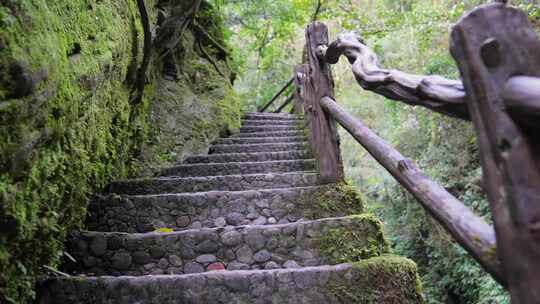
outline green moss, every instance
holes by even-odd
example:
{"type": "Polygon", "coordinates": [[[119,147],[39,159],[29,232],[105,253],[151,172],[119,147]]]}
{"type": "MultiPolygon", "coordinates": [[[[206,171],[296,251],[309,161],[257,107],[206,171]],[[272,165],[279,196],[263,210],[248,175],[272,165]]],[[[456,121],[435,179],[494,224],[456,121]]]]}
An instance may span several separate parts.
{"type": "MultiPolygon", "coordinates": [[[[196,49],[194,35],[189,31],[176,53],[181,73],[179,81],[163,80],[159,59],[154,58],[142,104],[131,102],[133,73],[143,60],[143,33],[136,1],[90,0],[57,1],[37,0],[13,0],[0,3],[0,166],[2,170],[0,176],[0,270],[0,302],[26,303],[33,299],[33,281],[43,270],[42,265],[57,266],[63,249],[62,245],[66,232],[81,228],[86,214],[87,197],[112,180],[138,175],[143,168],[156,167],[175,160],[170,151],[180,154],[204,149],[221,130],[238,128],[240,116],[240,105],[228,83],[196,49]],[[32,85],[27,96],[19,97],[16,93],[17,82],[10,71],[11,66],[21,67],[32,85]],[[171,127],[177,128],[178,138],[163,133],[166,128],[156,121],[165,120],[163,113],[171,109],[192,109],[196,116],[187,111],[176,117],[170,116],[171,127]],[[184,117],[190,117],[184,126],[182,121],[184,117]]],[[[155,19],[155,1],[147,0],[146,5],[154,25],[155,19]]],[[[226,61],[214,58],[222,71],[228,74],[226,61]]],[[[204,21],[217,27],[209,30],[219,38],[218,22],[204,21]]],[[[212,57],[216,52],[208,45],[203,45],[212,57]]]]}
{"type": "Polygon", "coordinates": [[[388,253],[389,251],[389,244],[384,235],[382,223],[372,215],[368,214],[350,216],[351,224],[344,227],[330,229],[324,232],[320,239],[320,247],[321,253],[325,260],[333,264],[355,262],[388,253]]]}
{"type": "Polygon", "coordinates": [[[310,193],[300,198],[298,202],[299,206],[303,211],[306,218],[316,219],[328,217],[338,217],[364,213],[364,203],[361,195],[354,187],[347,183],[340,183],[338,184],[331,184],[320,186],[318,190],[314,193],[310,193]]]}
{"type": "Polygon", "coordinates": [[[315,193],[308,194],[299,200],[299,205],[307,218],[316,219],[330,217],[337,217],[361,214],[364,212],[364,205],[362,196],[354,187],[347,183],[340,183],[338,184],[330,184],[321,186],[315,193]]]}
{"type": "Polygon", "coordinates": [[[416,264],[412,261],[408,259],[396,256],[384,255],[386,256],[376,257],[361,261],[353,264],[353,268],[351,272],[352,282],[330,282],[328,289],[330,293],[344,303],[379,304],[411,304],[424,303],[420,281],[417,274],[416,264]]]}

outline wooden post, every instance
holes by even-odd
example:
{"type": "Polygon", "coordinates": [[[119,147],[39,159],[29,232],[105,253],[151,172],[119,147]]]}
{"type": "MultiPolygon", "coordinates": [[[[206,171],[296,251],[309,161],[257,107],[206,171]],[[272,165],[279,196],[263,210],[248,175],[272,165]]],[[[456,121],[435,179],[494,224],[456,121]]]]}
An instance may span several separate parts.
{"type": "MultiPolygon", "coordinates": [[[[495,3],[479,7],[461,19],[452,31],[451,44],[451,51],[458,64],[468,97],[469,112],[476,128],[483,166],[484,177],[496,230],[498,253],[512,299],[512,303],[531,304],[540,302],[540,137],[535,130],[520,122],[520,118],[511,115],[505,102],[505,90],[511,77],[516,75],[540,77],[540,43],[524,12],[501,3],[495,3]]],[[[511,100],[514,108],[517,100],[511,100]]]]}
{"type": "Polygon", "coordinates": [[[307,65],[297,65],[294,69],[294,92],[293,90],[294,97],[293,114],[302,115],[304,112],[304,93],[305,89],[304,86],[308,68],[307,65]]]}
{"type": "Polygon", "coordinates": [[[333,98],[333,82],[330,67],[321,57],[321,50],[328,48],[328,30],[325,24],[318,22],[314,22],[307,27],[306,34],[306,42],[308,71],[305,83],[305,117],[309,132],[309,139],[314,153],[317,159],[319,175],[319,181],[322,183],[336,183],[344,180],[343,166],[341,157],[339,144],[340,144],[335,121],[331,117],[325,113],[321,107],[320,102],[323,97],[328,97],[333,98]]]}

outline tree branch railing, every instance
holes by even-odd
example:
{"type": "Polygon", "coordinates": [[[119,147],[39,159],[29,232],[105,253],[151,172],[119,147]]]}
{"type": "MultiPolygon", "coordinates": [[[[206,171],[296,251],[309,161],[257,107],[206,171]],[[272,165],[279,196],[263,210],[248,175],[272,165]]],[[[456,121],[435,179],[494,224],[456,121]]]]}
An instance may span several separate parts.
{"type": "Polygon", "coordinates": [[[341,125],[399,182],[492,277],[510,292],[513,304],[540,304],[540,136],[538,132],[540,108],[540,41],[523,12],[500,1],[477,8],[463,17],[453,28],[451,38],[451,52],[457,63],[463,80],[452,80],[437,76],[423,76],[380,68],[375,53],[368,48],[356,34],[341,34],[336,41],[329,43],[327,26],[318,22],[311,23],[306,29],[306,64],[295,67],[294,87],[295,112],[303,112],[309,140],[318,163],[320,183],[342,182],[344,178],[336,124],[341,125]],[[473,122],[476,130],[489,203],[494,227],[489,225],[441,186],[424,175],[417,167],[335,102],[330,64],[335,64],[343,54],[351,63],[354,76],[361,87],[389,98],[415,106],[421,106],[441,114],[473,122]]]}

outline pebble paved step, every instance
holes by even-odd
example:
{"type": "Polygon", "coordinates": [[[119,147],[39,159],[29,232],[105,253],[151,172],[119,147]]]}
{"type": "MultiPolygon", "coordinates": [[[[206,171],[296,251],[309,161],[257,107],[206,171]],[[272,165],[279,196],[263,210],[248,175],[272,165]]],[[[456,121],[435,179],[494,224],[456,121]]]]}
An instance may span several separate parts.
{"type": "Polygon", "coordinates": [[[247,174],[265,173],[286,172],[309,171],[315,170],[316,164],[314,159],[297,159],[293,160],[270,161],[260,162],[239,162],[217,163],[184,164],[163,170],[160,174],[160,176],[193,177],[200,176],[215,176],[224,175],[247,174]]]}
{"type": "Polygon", "coordinates": [[[311,186],[317,185],[317,174],[308,172],[292,172],[290,173],[273,173],[257,174],[235,175],[178,178],[174,177],[167,177],[144,179],[137,179],[124,181],[114,182],[109,185],[107,190],[109,193],[138,195],[168,193],[194,192],[209,191],[237,191],[257,189],[280,188],[311,186]]]}
{"type": "Polygon", "coordinates": [[[244,118],[246,120],[302,120],[295,115],[285,114],[263,113],[247,113],[244,118]]]}
{"type": "Polygon", "coordinates": [[[332,231],[361,231],[362,235],[354,240],[354,252],[362,252],[363,259],[381,255],[388,250],[379,222],[369,216],[331,218],[278,225],[233,226],[225,228],[207,228],[187,230],[169,233],[155,233],[133,234],[113,232],[81,232],[72,234],[67,240],[67,251],[79,262],[66,265],[66,270],[71,273],[77,273],[118,276],[123,275],[173,274],[199,273],[215,269],[244,270],[290,268],[337,264],[332,256],[327,256],[321,248],[324,236],[332,231]]]}
{"type": "Polygon", "coordinates": [[[252,225],[281,224],[295,222],[302,219],[306,202],[310,202],[313,195],[320,187],[291,188],[239,191],[219,191],[173,194],[168,194],[133,196],[120,196],[115,194],[96,197],[89,205],[89,216],[87,222],[88,229],[92,231],[112,231],[133,233],[138,232],[142,233],[154,231],[160,228],[170,228],[174,230],[192,229],[204,227],[212,228],[233,225],[252,225]]]}
{"type": "Polygon", "coordinates": [[[202,163],[216,163],[239,162],[255,162],[272,161],[285,160],[308,159],[313,157],[311,152],[308,150],[290,150],[292,151],[274,152],[248,153],[219,154],[195,156],[188,158],[183,162],[187,164],[202,163]]]}
{"type": "Polygon", "coordinates": [[[245,133],[249,133],[268,132],[291,131],[299,131],[303,130],[301,128],[296,126],[278,125],[270,125],[268,126],[242,126],[240,129],[240,134],[245,133]]]}
{"type": "Polygon", "coordinates": [[[316,304],[389,303],[409,304],[424,303],[419,295],[415,293],[416,275],[414,263],[406,259],[394,257],[369,259],[354,266],[350,264],[287,269],[241,271],[217,271],[186,275],[126,277],[88,277],[52,278],[38,284],[38,292],[41,299],[40,304],[61,304],[68,303],[91,304],[131,304],[135,303],[158,304],[228,303],[233,304],[245,303],[264,304],[316,304]],[[338,297],[336,293],[336,286],[348,294],[342,294],[338,297]],[[378,271],[371,270],[381,263],[385,267],[378,271]],[[353,297],[360,295],[370,302],[365,302],[353,297]]]}
{"type": "Polygon", "coordinates": [[[277,143],[302,142],[307,141],[307,137],[303,136],[294,136],[292,137],[258,137],[236,138],[229,138],[219,139],[213,143],[217,145],[232,144],[247,144],[270,143],[277,143]]]}
{"type": "Polygon", "coordinates": [[[262,137],[291,137],[302,136],[306,136],[306,133],[302,130],[296,130],[290,131],[285,130],[281,131],[258,132],[244,133],[239,133],[232,136],[231,137],[231,138],[235,138],[262,137]]]}
{"type": "Polygon", "coordinates": [[[243,126],[256,126],[277,125],[284,125],[296,127],[301,126],[301,125],[303,121],[301,120],[243,120],[242,123],[243,126]]]}
{"type": "Polygon", "coordinates": [[[131,304],[135,303],[154,304],[164,304],[224,303],[231,304],[249,303],[260,304],[351,304],[355,303],[416,304],[424,302],[415,289],[417,276],[414,263],[407,259],[389,256],[369,259],[359,263],[289,269],[238,271],[217,271],[186,275],[127,277],[114,277],[88,278],[84,277],[54,278],[41,283],[38,288],[42,304],[78,303],[83,304],[131,304]],[[367,301],[356,298],[360,296],[367,301]]]}
{"type": "Polygon", "coordinates": [[[302,142],[296,143],[272,143],[250,144],[245,144],[213,145],[210,149],[210,154],[240,153],[267,152],[280,152],[294,150],[302,150],[309,149],[308,142],[302,142]]]}

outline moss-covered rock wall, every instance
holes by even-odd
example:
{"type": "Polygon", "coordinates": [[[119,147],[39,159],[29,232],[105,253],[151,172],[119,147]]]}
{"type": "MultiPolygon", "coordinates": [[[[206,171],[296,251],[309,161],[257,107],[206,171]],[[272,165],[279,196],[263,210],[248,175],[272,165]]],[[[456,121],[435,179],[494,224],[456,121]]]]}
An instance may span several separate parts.
{"type": "Polygon", "coordinates": [[[240,105],[231,88],[232,74],[226,53],[220,19],[209,5],[203,2],[195,16],[184,16],[184,9],[197,1],[144,1],[153,40],[167,29],[162,25],[169,20],[188,20],[184,31],[161,36],[176,41],[165,48],[156,46],[145,50],[144,20],[137,0],[116,1],[112,0],[7,0],[0,2],[0,267],[0,303],[23,303],[32,300],[34,278],[45,271],[44,266],[55,267],[62,254],[62,245],[66,232],[80,227],[85,216],[88,196],[112,180],[143,174],[197,152],[204,152],[210,142],[221,133],[239,127],[240,105]],[[150,59],[143,81],[145,91],[137,90],[137,80],[144,59],[150,59]]]}

